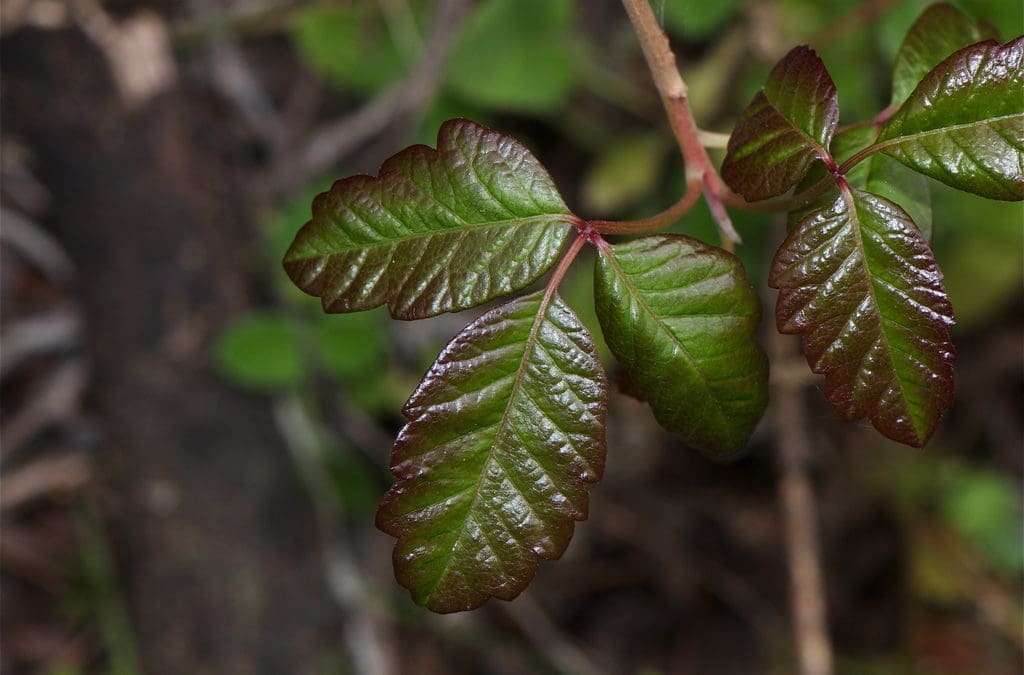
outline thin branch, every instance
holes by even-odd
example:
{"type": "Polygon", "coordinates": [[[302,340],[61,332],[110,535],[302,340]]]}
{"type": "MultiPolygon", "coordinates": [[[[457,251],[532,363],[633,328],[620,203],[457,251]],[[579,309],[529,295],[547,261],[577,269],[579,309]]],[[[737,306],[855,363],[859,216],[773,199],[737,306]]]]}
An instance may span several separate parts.
{"type": "Polygon", "coordinates": [[[725,188],[701,141],[701,133],[696,124],[687,100],[688,92],[687,87],[679,72],[667,35],[662,29],[649,4],[649,0],[621,0],[632,23],[680,149],[685,163],[688,188],[690,184],[697,183],[708,199],[712,214],[718,225],[724,248],[731,248],[730,242],[737,242],[738,239],[726,212],[721,206],[721,193],[725,188]]]}
{"type": "MultiPolygon", "coordinates": [[[[779,473],[778,491],[785,534],[795,643],[800,675],[831,675],[833,671],[833,654],[827,628],[827,616],[824,575],[822,570],[816,501],[807,470],[807,464],[810,453],[803,385],[789,378],[772,380],[773,393],[772,401],[779,473]]],[[[795,358],[795,338],[772,332],[771,357],[773,363],[785,363],[795,358]]]]}

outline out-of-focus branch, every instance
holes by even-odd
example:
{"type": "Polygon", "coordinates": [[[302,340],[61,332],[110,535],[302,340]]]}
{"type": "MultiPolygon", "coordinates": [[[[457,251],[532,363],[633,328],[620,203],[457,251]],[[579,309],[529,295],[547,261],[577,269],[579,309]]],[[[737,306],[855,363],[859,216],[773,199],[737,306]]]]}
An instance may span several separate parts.
{"type": "Polygon", "coordinates": [[[416,67],[406,78],[364,103],[362,107],[345,117],[328,123],[313,131],[297,151],[282,159],[270,179],[271,187],[278,191],[287,192],[329,169],[341,159],[387,127],[398,118],[422,108],[435,93],[440,82],[445,58],[450,44],[468,4],[466,0],[439,0],[433,28],[416,67]]]}
{"type": "MultiPolygon", "coordinates": [[[[772,401],[779,473],[778,490],[783,523],[790,580],[790,592],[794,637],[800,675],[831,675],[833,671],[833,654],[827,628],[827,613],[818,528],[817,506],[807,470],[807,463],[810,456],[810,442],[806,432],[807,424],[803,383],[791,378],[777,378],[772,381],[772,401]]],[[[770,343],[772,363],[790,363],[796,354],[796,338],[772,332],[770,343]]]]}
{"type": "Polygon", "coordinates": [[[364,574],[345,534],[344,507],[323,466],[320,457],[321,440],[315,421],[311,419],[304,403],[296,393],[274,401],[273,413],[276,425],[290,452],[299,475],[309,493],[315,511],[320,537],[327,584],[332,597],[345,614],[344,641],[352,660],[354,672],[364,675],[387,675],[397,672],[392,645],[386,630],[385,619],[373,610],[364,574]]]}
{"type": "Polygon", "coordinates": [[[575,675],[598,675],[603,672],[597,665],[593,663],[582,649],[570,640],[552,620],[544,610],[527,592],[514,601],[500,606],[530,642],[534,644],[555,667],[563,673],[575,675]]]}

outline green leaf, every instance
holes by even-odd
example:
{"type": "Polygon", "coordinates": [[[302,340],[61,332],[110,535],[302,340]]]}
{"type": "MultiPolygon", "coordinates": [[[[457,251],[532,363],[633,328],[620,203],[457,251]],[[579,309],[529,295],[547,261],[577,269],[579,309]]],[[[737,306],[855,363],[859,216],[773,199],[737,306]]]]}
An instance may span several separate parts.
{"type": "Polygon", "coordinates": [[[732,18],[745,3],[745,0],[721,0],[714,2],[703,0],[664,0],[664,22],[672,30],[687,38],[701,40],[710,38],[732,18]]]}
{"type": "Polygon", "coordinates": [[[807,216],[787,238],[775,255],[769,284],[780,290],[776,312],[779,332],[803,334],[806,356],[813,371],[825,375],[825,396],[843,419],[852,420],[868,417],[881,434],[919,448],[930,438],[943,411],[952,405],[954,349],[948,333],[954,315],[942,284],[942,275],[926,242],[905,212],[890,201],[868,192],[853,190],[807,216]]]}
{"type": "Polygon", "coordinates": [[[757,297],[737,259],[725,251],[682,235],[655,235],[604,248],[596,266],[595,302],[601,326],[609,347],[628,372],[633,383],[647,399],[660,425],[679,434],[692,446],[715,453],[730,453],[743,447],[763,413],[767,402],[768,359],[755,339],[760,313],[757,297]]]}
{"type": "Polygon", "coordinates": [[[448,89],[472,103],[505,111],[548,112],[564,105],[577,79],[577,66],[571,45],[572,37],[573,2],[569,0],[486,0],[467,21],[453,48],[446,72],[445,83],[448,89]]]}
{"type": "Polygon", "coordinates": [[[495,308],[469,325],[446,347],[403,409],[409,421],[400,433],[392,454],[391,471],[399,478],[386,495],[377,515],[378,528],[398,538],[393,556],[398,581],[410,590],[415,601],[439,613],[473,609],[492,597],[511,600],[526,587],[534,575],[540,558],[560,558],[573,534],[575,520],[585,520],[589,508],[586,485],[602,477],[605,458],[606,380],[588,333],[562,299],[537,292],[495,308]]]}
{"type": "Polygon", "coordinates": [[[315,5],[304,9],[296,14],[290,29],[290,36],[299,53],[308,64],[332,83],[359,94],[368,95],[399,79],[411,65],[406,55],[397,45],[378,4],[373,2],[363,2],[329,6],[315,5]]]}
{"type": "Polygon", "coordinates": [[[218,338],[214,346],[213,355],[218,370],[227,378],[241,387],[262,392],[277,392],[299,384],[305,375],[305,365],[299,345],[299,336],[296,326],[287,317],[275,312],[254,312],[234,321],[218,338]]]}
{"type": "Polygon", "coordinates": [[[515,140],[466,120],[450,120],[440,128],[437,151],[422,145],[409,147],[383,163],[378,177],[356,176],[335,183],[331,190],[318,196],[313,204],[313,218],[299,232],[284,259],[285,270],[298,287],[321,298],[325,312],[359,311],[387,303],[394,318],[415,319],[472,307],[531,284],[553,264],[575,219],[569,212],[546,171],[528,151],[515,140]]]}
{"type": "MultiPolygon", "coordinates": [[[[882,196],[897,204],[907,212],[926,240],[932,241],[932,210],[928,179],[891,158],[879,153],[856,165],[845,176],[851,186],[882,196]]],[[[847,129],[837,134],[833,140],[830,150],[836,162],[841,162],[874,142],[878,133],[878,126],[870,124],[847,129]]],[[[836,193],[834,189],[831,194],[826,194],[814,204],[806,208],[790,212],[788,221],[790,231],[811,212],[828,206],[834,201],[836,193]]],[[[808,188],[828,174],[822,165],[816,165],[796,190],[808,188]]]]}
{"type": "Polygon", "coordinates": [[[727,154],[722,167],[722,177],[731,188],[750,201],[760,200],[781,194],[798,184],[808,171],[815,159],[825,157],[839,117],[839,110],[836,88],[823,63],[810,47],[801,46],[793,49],[773,68],[764,87],[743,112],[729,140],[727,154]]]}
{"type": "Polygon", "coordinates": [[[946,3],[931,5],[911,27],[899,49],[894,63],[892,104],[898,105],[905,101],[921,80],[936,66],[954,52],[977,42],[998,37],[989,26],[978,24],[958,9],[946,3]]]}
{"type": "MultiPolygon", "coordinates": [[[[375,311],[367,311],[344,316],[328,316],[318,312],[318,319],[315,328],[315,338],[319,353],[326,370],[343,381],[348,382],[363,380],[368,373],[378,373],[385,368],[390,336],[381,321],[382,316],[375,311]]],[[[370,378],[377,383],[377,378],[370,378]]]]}
{"type": "Polygon", "coordinates": [[[943,61],[924,78],[894,115],[883,125],[878,139],[880,150],[914,169],[953,187],[993,199],[1024,200],[1024,40],[1023,36],[1004,45],[991,41],[976,44],[960,50],[943,61]]]}

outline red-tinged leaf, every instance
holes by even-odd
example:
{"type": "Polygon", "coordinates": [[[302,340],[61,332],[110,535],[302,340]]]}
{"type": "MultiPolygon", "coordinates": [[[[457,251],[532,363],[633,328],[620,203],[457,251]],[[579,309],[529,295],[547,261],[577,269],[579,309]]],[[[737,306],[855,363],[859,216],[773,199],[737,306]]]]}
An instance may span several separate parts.
{"type": "Polygon", "coordinates": [[[799,183],[816,158],[824,158],[838,121],[839,111],[836,88],[823,62],[811,48],[802,46],[790,51],[772,70],[764,87],[743,112],[729,141],[727,154],[722,167],[722,177],[732,189],[751,202],[782,194],[799,183]]]}
{"type": "Polygon", "coordinates": [[[513,139],[466,120],[449,120],[440,128],[437,150],[421,145],[405,149],[384,163],[377,177],[355,176],[338,182],[314,201],[312,220],[301,229],[285,257],[284,266],[291,279],[306,292],[321,297],[326,312],[346,312],[366,309],[387,303],[394,318],[415,319],[468,308],[525,287],[544,274],[556,260],[575,218],[571,215],[546,171],[526,148],[513,139]]]}
{"type": "Polygon", "coordinates": [[[905,212],[892,202],[868,192],[853,190],[807,216],[782,244],[774,259],[769,283],[780,290],[775,318],[780,332],[803,334],[807,359],[813,371],[825,375],[825,395],[836,411],[848,421],[868,417],[880,433],[911,446],[922,446],[931,436],[943,411],[952,405],[954,349],[947,330],[953,322],[953,312],[942,284],[942,275],[926,242],[905,212]]]}
{"type": "Polygon", "coordinates": [[[626,367],[633,384],[648,401],[657,420],[665,428],[681,435],[691,446],[721,455],[741,450],[763,414],[767,401],[768,361],[756,338],[761,306],[737,258],[723,250],[680,235],[654,235],[605,248],[598,260],[595,276],[595,305],[606,341],[618,360],[626,367]]]}
{"type": "Polygon", "coordinates": [[[957,8],[945,3],[929,6],[910,28],[894,60],[892,104],[898,105],[905,101],[921,80],[936,66],[954,52],[965,47],[986,39],[999,39],[990,25],[977,23],[957,8]]]}
{"type": "Polygon", "coordinates": [[[1003,45],[991,41],[975,44],[960,50],[941,62],[918,85],[899,109],[880,130],[877,147],[883,152],[916,170],[956,188],[994,199],[1024,200],[1024,40],[1023,36],[1003,45]]]}
{"type": "Polygon", "coordinates": [[[445,348],[403,410],[409,421],[395,443],[390,469],[400,480],[391,487],[377,514],[377,526],[398,539],[394,551],[395,575],[416,601],[439,613],[473,609],[492,597],[511,600],[530,583],[540,559],[560,558],[572,535],[575,521],[586,519],[588,507],[587,485],[602,476],[605,458],[605,418],[607,383],[589,334],[562,299],[537,292],[495,308],[469,325],[445,348]]]}

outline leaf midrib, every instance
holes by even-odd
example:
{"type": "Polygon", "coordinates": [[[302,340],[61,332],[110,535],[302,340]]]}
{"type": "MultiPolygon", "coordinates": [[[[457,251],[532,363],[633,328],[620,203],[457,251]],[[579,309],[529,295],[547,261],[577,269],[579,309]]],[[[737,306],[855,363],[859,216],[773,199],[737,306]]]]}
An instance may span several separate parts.
{"type": "MultiPolygon", "coordinates": [[[[521,386],[523,376],[527,369],[526,365],[529,355],[533,350],[540,327],[546,318],[547,309],[553,296],[553,292],[545,292],[534,318],[513,383],[501,418],[495,428],[494,436],[476,482],[473,488],[473,496],[451,547],[451,553],[447,557],[444,568],[440,572],[426,597],[430,599],[450,569],[454,558],[454,551],[462,540],[468,523],[479,503],[482,484],[488,466],[494,460],[497,441],[509,420],[509,412],[521,386]]],[[[523,493],[523,500],[529,502],[523,493]]],[[[502,467],[502,471],[508,472],[502,467]]]]}
{"type": "Polygon", "coordinates": [[[875,275],[872,270],[864,244],[861,229],[862,225],[857,206],[856,196],[851,191],[841,191],[843,200],[846,204],[851,222],[851,226],[862,263],[862,267],[868,278],[868,293],[879,318],[879,323],[884,345],[886,359],[889,363],[894,380],[899,388],[901,397],[914,430],[915,436],[921,438],[922,432],[918,424],[917,416],[912,412],[908,394],[900,376],[892,353],[893,349],[887,327],[888,321],[880,305],[875,289],[875,275]]]}
{"type": "Polygon", "coordinates": [[[450,234],[464,234],[468,232],[497,228],[505,228],[526,227],[531,225],[561,222],[567,226],[571,226],[573,222],[571,214],[540,214],[532,216],[479,223],[465,223],[456,227],[425,231],[399,237],[379,240],[363,244],[355,244],[343,248],[339,247],[329,251],[306,254],[287,258],[285,262],[300,262],[325,257],[339,255],[350,252],[396,245],[409,241],[450,234]]]}
{"type": "Polygon", "coordinates": [[[948,134],[959,130],[988,125],[1017,118],[1024,120],[1024,112],[1020,112],[1002,116],[986,118],[969,122],[920,131],[883,140],[874,144],[877,153],[889,147],[931,136],[948,134]]]}

